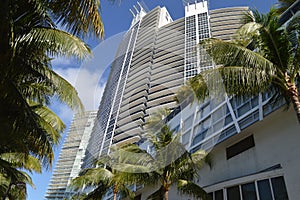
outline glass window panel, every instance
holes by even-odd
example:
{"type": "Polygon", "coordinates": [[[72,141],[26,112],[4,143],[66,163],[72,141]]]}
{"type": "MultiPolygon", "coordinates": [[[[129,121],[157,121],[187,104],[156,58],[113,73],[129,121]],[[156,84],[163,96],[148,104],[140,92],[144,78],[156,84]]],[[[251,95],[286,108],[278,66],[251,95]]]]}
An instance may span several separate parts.
{"type": "Polygon", "coordinates": [[[189,142],[190,136],[191,131],[189,131],[183,135],[182,136],[182,142],[183,144],[187,144],[189,142]]]}
{"type": "Polygon", "coordinates": [[[208,129],[211,125],[211,118],[209,117],[210,118],[206,118],[203,122],[203,129],[208,129]]]}
{"type": "Polygon", "coordinates": [[[172,132],[177,133],[179,132],[180,125],[177,125],[173,130],[172,128],[172,132]]]}
{"type": "Polygon", "coordinates": [[[216,121],[223,117],[225,114],[225,109],[224,111],[223,107],[220,108],[213,113],[212,115],[213,121],[216,121]]]}
{"type": "Polygon", "coordinates": [[[267,200],[272,200],[271,188],[270,187],[269,181],[267,178],[266,180],[262,180],[257,182],[259,195],[260,199],[267,200]]]}
{"type": "Polygon", "coordinates": [[[257,200],[256,191],[254,182],[251,183],[245,184],[244,184],[240,187],[242,187],[242,194],[243,200],[257,200]]]}
{"type": "Polygon", "coordinates": [[[222,129],[224,126],[224,121],[222,120],[217,123],[213,125],[213,128],[214,132],[215,132],[222,129]]]}
{"type": "Polygon", "coordinates": [[[240,200],[240,195],[239,186],[233,186],[235,187],[231,187],[227,188],[227,199],[230,200],[240,200]]]}
{"type": "Polygon", "coordinates": [[[213,193],[211,192],[212,193],[208,193],[208,198],[209,200],[213,200],[213,193]]]}
{"type": "Polygon", "coordinates": [[[247,103],[246,103],[238,109],[238,116],[241,116],[247,112],[251,109],[249,102],[247,103]]]}
{"type": "Polygon", "coordinates": [[[210,111],[210,104],[206,105],[203,109],[203,116],[208,115],[210,111]]]}
{"type": "Polygon", "coordinates": [[[184,131],[190,128],[191,128],[192,124],[193,120],[192,122],[193,118],[193,115],[189,117],[184,121],[184,125],[183,128],[184,126],[184,131]]]}
{"type": "Polygon", "coordinates": [[[284,180],[282,176],[280,177],[273,178],[271,179],[273,191],[275,200],[288,200],[288,197],[286,188],[284,180]]]}
{"type": "Polygon", "coordinates": [[[223,194],[223,190],[219,190],[215,192],[215,199],[213,200],[223,200],[224,199],[223,194]]]}
{"type": "Polygon", "coordinates": [[[251,101],[252,107],[254,107],[258,105],[258,96],[254,96],[256,97],[253,97],[251,101]]]}
{"type": "Polygon", "coordinates": [[[234,120],[232,119],[231,115],[227,115],[225,119],[225,125],[227,125],[234,120]]]}

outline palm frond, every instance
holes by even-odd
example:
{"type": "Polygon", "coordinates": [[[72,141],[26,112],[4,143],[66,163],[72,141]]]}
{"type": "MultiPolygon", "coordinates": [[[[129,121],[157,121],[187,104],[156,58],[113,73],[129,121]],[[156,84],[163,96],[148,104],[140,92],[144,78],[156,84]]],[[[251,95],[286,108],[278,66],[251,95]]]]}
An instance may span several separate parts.
{"type": "Polygon", "coordinates": [[[259,94],[259,92],[263,92],[267,90],[270,86],[274,79],[274,75],[273,74],[269,74],[262,70],[256,68],[234,67],[220,67],[218,70],[220,71],[226,91],[230,95],[234,94],[239,95],[249,95],[247,96],[259,94]]]}
{"type": "Polygon", "coordinates": [[[158,131],[164,126],[164,122],[163,119],[171,113],[170,109],[166,108],[160,108],[155,111],[155,112],[151,114],[146,122],[145,126],[146,132],[152,133],[156,133],[158,131]]]}
{"type": "Polygon", "coordinates": [[[196,99],[200,101],[204,101],[209,95],[209,90],[207,86],[206,81],[202,75],[203,74],[199,74],[189,80],[188,82],[188,86],[192,89],[193,93],[194,99],[196,99]]]}
{"type": "Polygon", "coordinates": [[[108,187],[100,183],[95,189],[87,194],[88,195],[83,196],[83,200],[98,200],[103,199],[101,198],[105,195],[109,188],[106,188],[108,187]]]}
{"type": "Polygon", "coordinates": [[[27,34],[23,35],[16,39],[15,48],[24,47],[32,45],[36,48],[41,49],[47,52],[51,55],[60,56],[74,56],[77,58],[82,59],[90,55],[91,51],[87,45],[82,41],[78,38],[64,31],[52,28],[46,28],[34,28],[27,34]]]}
{"type": "Polygon", "coordinates": [[[75,0],[71,1],[55,0],[51,0],[49,4],[54,16],[58,23],[67,28],[68,30],[77,35],[82,34],[84,35],[91,31],[97,36],[103,37],[104,31],[104,26],[99,12],[100,6],[100,0],[75,0]]]}
{"type": "Polygon", "coordinates": [[[9,81],[7,81],[3,90],[1,102],[1,110],[5,112],[5,116],[1,116],[1,120],[4,122],[5,126],[2,126],[7,134],[1,135],[1,145],[0,149],[8,149],[12,152],[17,152],[30,153],[35,156],[36,156],[46,165],[52,162],[53,156],[52,146],[48,140],[46,131],[40,126],[40,118],[31,108],[26,100],[15,85],[9,81]]]}
{"type": "Polygon", "coordinates": [[[203,41],[200,45],[204,45],[205,48],[210,56],[212,57],[215,64],[225,66],[223,67],[230,66],[241,66],[249,68],[254,68],[262,70],[266,73],[271,75],[275,74],[276,70],[272,62],[267,59],[258,53],[236,44],[231,42],[211,38],[203,41]]]}
{"type": "Polygon", "coordinates": [[[71,184],[73,188],[77,189],[81,189],[82,187],[89,186],[95,186],[99,184],[102,184],[107,186],[107,187],[111,186],[111,183],[110,183],[113,177],[113,176],[112,172],[104,168],[89,168],[91,169],[86,169],[82,175],[73,179],[71,184]]]}
{"type": "Polygon", "coordinates": [[[77,112],[82,112],[84,111],[84,107],[81,101],[75,88],[67,81],[55,72],[50,70],[48,75],[49,77],[53,82],[55,86],[55,92],[60,101],[64,103],[74,110],[79,111],[77,112]]]}
{"type": "Polygon", "coordinates": [[[198,185],[190,181],[184,180],[179,180],[177,184],[177,188],[180,193],[182,194],[186,194],[194,197],[199,199],[206,200],[211,200],[210,198],[204,190],[198,185]]]}
{"type": "MultiPolygon", "coordinates": [[[[128,164],[134,166],[134,165],[138,166],[145,167],[145,169],[151,165],[154,161],[154,158],[144,150],[143,150],[139,147],[137,145],[131,144],[132,145],[127,145],[120,148],[116,147],[112,147],[109,155],[109,159],[110,160],[106,159],[107,163],[111,165],[111,167],[115,168],[116,170],[116,166],[120,164],[123,165],[128,164]]],[[[122,170],[121,168],[119,171],[122,170]]]]}
{"type": "Polygon", "coordinates": [[[143,166],[138,166],[130,165],[126,164],[128,165],[124,165],[124,171],[123,169],[120,171],[116,172],[116,176],[119,181],[127,184],[154,184],[159,183],[162,179],[161,174],[156,171],[156,166],[155,166],[151,169],[147,168],[143,166]]]}
{"type": "Polygon", "coordinates": [[[59,133],[63,132],[65,128],[65,125],[61,119],[51,110],[48,107],[40,105],[41,104],[36,104],[35,102],[31,102],[30,105],[35,107],[34,109],[37,114],[42,118],[49,124],[51,125],[53,129],[59,133]]]}
{"type": "Polygon", "coordinates": [[[40,173],[41,173],[41,168],[40,161],[36,158],[30,155],[28,155],[24,153],[3,153],[1,154],[0,155],[0,159],[4,160],[11,164],[12,167],[18,168],[25,169],[30,172],[35,171],[33,172],[40,173]]]}
{"type": "MultiPolygon", "coordinates": [[[[184,85],[180,87],[176,93],[176,94],[175,98],[174,98],[177,103],[179,104],[186,100],[186,99],[191,98],[192,101],[194,101],[195,94],[192,92],[194,92],[188,85],[184,85]]],[[[190,83],[189,81],[188,84],[190,83]]]]}

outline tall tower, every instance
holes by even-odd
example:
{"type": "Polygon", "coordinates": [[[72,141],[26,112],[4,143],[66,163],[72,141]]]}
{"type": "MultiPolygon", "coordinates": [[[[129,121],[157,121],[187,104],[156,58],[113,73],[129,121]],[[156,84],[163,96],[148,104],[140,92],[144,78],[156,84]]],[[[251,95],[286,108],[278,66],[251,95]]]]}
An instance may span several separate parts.
{"type": "Polygon", "coordinates": [[[132,9],[133,19],[130,28],[125,35],[119,47],[115,60],[112,64],[111,71],[107,83],[99,108],[98,114],[89,144],[87,155],[85,159],[85,167],[91,166],[93,160],[98,158],[101,155],[109,153],[109,147],[112,145],[119,145],[137,142],[141,139],[144,133],[144,126],[151,114],[155,112],[160,108],[176,109],[177,105],[174,98],[177,91],[184,83],[185,81],[204,70],[213,67],[212,61],[205,52],[204,49],[197,48],[197,44],[202,40],[213,36],[223,39],[228,39],[233,36],[236,30],[241,24],[240,20],[247,8],[227,8],[209,12],[207,1],[197,1],[192,3],[186,2],[185,9],[185,17],[174,21],[165,7],[157,7],[148,12],[139,4],[132,9]],[[220,31],[227,34],[222,35],[220,31]]]}
{"type": "Polygon", "coordinates": [[[95,111],[90,111],[83,114],[79,114],[75,115],[71,124],[67,135],[65,140],[52,176],[46,193],[45,198],[48,200],[54,199],[59,200],[69,197],[71,191],[68,191],[68,187],[70,182],[73,178],[77,177],[81,169],[81,165],[83,161],[84,156],[94,123],[97,112],[95,111]]]}
{"type": "Polygon", "coordinates": [[[183,83],[183,63],[184,59],[183,55],[184,41],[184,22],[182,19],[174,22],[165,7],[157,7],[151,11],[146,13],[145,9],[139,4],[131,11],[134,17],[130,27],[120,44],[115,60],[112,64],[111,71],[107,83],[99,108],[98,114],[89,144],[84,167],[92,166],[93,160],[98,158],[101,155],[109,153],[109,147],[113,144],[120,145],[126,143],[133,143],[139,141],[143,133],[143,126],[148,116],[158,108],[165,105],[170,108],[175,108],[174,94],[183,83]]]}

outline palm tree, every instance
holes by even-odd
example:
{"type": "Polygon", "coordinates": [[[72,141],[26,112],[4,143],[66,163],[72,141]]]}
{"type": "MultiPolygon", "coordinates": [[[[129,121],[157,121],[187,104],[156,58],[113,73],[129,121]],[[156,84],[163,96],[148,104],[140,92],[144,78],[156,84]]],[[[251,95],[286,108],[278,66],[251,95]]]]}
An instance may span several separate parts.
{"type": "Polygon", "coordinates": [[[198,99],[203,99],[217,88],[215,85],[221,83],[229,95],[233,95],[248,96],[255,95],[261,92],[266,92],[272,90],[275,95],[273,99],[277,99],[283,96],[288,107],[292,103],[300,124],[300,111],[299,92],[297,84],[299,80],[300,70],[300,62],[299,24],[297,18],[291,21],[286,28],[281,27],[278,21],[278,16],[275,9],[272,8],[268,14],[261,14],[257,11],[247,17],[252,20],[242,26],[238,33],[243,41],[239,40],[227,42],[216,39],[209,39],[202,42],[207,51],[217,66],[215,69],[209,70],[202,73],[191,79],[190,85],[198,99]],[[216,74],[222,79],[214,80],[214,74],[216,74]]]}
{"type": "Polygon", "coordinates": [[[29,156],[24,153],[2,153],[0,156],[0,195],[4,200],[9,199],[26,199],[27,192],[26,191],[26,184],[30,184],[33,188],[34,186],[30,177],[27,173],[21,170],[25,170],[28,172],[32,172],[41,173],[41,168],[40,161],[36,158],[32,156],[29,156]]]}
{"type": "Polygon", "coordinates": [[[197,152],[193,153],[188,152],[183,145],[179,142],[180,134],[174,135],[173,131],[170,131],[169,127],[165,125],[157,135],[153,135],[149,137],[149,139],[153,145],[155,149],[154,158],[155,162],[152,163],[151,169],[153,170],[152,174],[155,178],[154,179],[156,184],[160,185],[160,188],[147,198],[150,199],[163,199],[168,200],[168,194],[171,186],[177,185],[177,190],[182,194],[187,194],[195,197],[196,198],[208,199],[209,198],[204,190],[198,185],[192,181],[198,176],[198,172],[202,167],[204,163],[210,163],[208,158],[206,154],[203,150],[198,150],[197,152]]]}
{"type": "MultiPolygon", "coordinates": [[[[101,157],[96,163],[96,167],[83,170],[80,174],[80,176],[72,180],[71,187],[78,191],[80,196],[84,199],[101,199],[109,190],[113,190],[113,196],[114,200],[116,200],[118,193],[131,199],[133,199],[135,195],[131,190],[129,186],[134,184],[138,182],[142,184],[147,180],[147,181],[151,180],[152,175],[150,177],[146,163],[148,163],[150,157],[145,151],[141,150],[138,146],[134,145],[127,145],[120,148],[112,148],[109,155],[101,157]],[[87,194],[81,192],[87,187],[92,187],[93,190],[87,194]]],[[[75,194],[76,197],[79,194],[75,194]]]]}
{"type": "Polygon", "coordinates": [[[73,184],[77,186],[78,188],[82,188],[84,186],[93,186],[97,187],[84,198],[87,199],[101,199],[112,187],[114,198],[114,200],[116,200],[118,192],[123,192],[127,193],[132,199],[134,197],[134,193],[130,191],[127,184],[123,182],[122,176],[119,172],[112,169],[102,168],[104,167],[99,167],[97,168],[93,168],[85,170],[82,175],[74,179],[73,184]]]}
{"type": "MultiPolygon", "coordinates": [[[[0,32],[0,122],[1,129],[0,140],[0,154],[11,153],[17,154],[24,153],[26,158],[33,156],[38,159],[46,168],[51,167],[54,155],[52,147],[58,143],[65,126],[58,116],[49,109],[50,98],[57,97],[61,102],[65,103],[73,109],[80,112],[84,109],[74,87],[52,70],[51,63],[52,58],[56,56],[74,57],[80,60],[90,54],[91,52],[88,46],[76,36],[84,37],[91,33],[98,37],[103,37],[103,26],[99,12],[100,1],[80,0],[69,1],[59,0],[42,0],[38,1],[20,0],[2,0],[0,10],[0,21],[1,25],[0,32]],[[56,26],[57,23],[67,31],[59,30],[56,26]]],[[[17,175],[14,170],[5,171],[5,177],[8,181],[17,175]]],[[[5,169],[10,166],[13,167],[12,162],[0,162],[0,169],[5,169]]]]}
{"type": "Polygon", "coordinates": [[[51,69],[51,57],[59,55],[68,57],[72,56],[81,59],[90,54],[90,50],[87,45],[78,38],[69,33],[79,36],[83,36],[93,32],[98,37],[103,35],[103,26],[99,12],[99,1],[77,0],[71,2],[59,0],[52,1],[4,0],[0,10],[0,21],[2,25],[0,31],[0,42],[1,46],[0,53],[0,99],[1,111],[0,119],[2,132],[0,136],[1,145],[0,152],[25,152],[30,153],[38,157],[46,165],[47,163],[51,165],[53,158],[52,146],[57,144],[64,126],[55,114],[47,108],[50,102],[49,99],[55,96],[75,110],[81,111],[83,108],[75,90],[70,84],[51,69]],[[44,112],[42,117],[37,110],[42,107],[48,109],[48,115],[44,112]],[[57,29],[55,23],[57,23],[64,27],[70,33],[57,29]],[[60,126],[53,129],[49,128],[55,124],[60,126]],[[43,118],[47,116],[48,120],[43,118]]]}
{"type": "Polygon", "coordinates": [[[164,126],[157,135],[149,134],[147,137],[156,150],[150,154],[140,148],[136,145],[127,145],[120,148],[112,147],[110,154],[99,159],[97,163],[100,167],[92,168],[84,170],[81,175],[72,181],[73,187],[77,190],[81,190],[86,187],[93,186],[94,190],[86,195],[86,199],[100,199],[108,190],[112,188],[116,200],[117,193],[121,191],[131,198],[134,198],[134,193],[127,187],[134,184],[143,185],[158,185],[161,187],[147,198],[150,199],[168,199],[168,193],[172,185],[176,185],[179,193],[191,195],[197,198],[207,199],[208,197],[203,189],[192,181],[198,176],[197,171],[202,167],[205,162],[209,164],[209,160],[204,151],[200,150],[194,153],[189,153],[179,141],[180,134],[174,136],[172,131],[170,131],[168,126],[164,126]]]}

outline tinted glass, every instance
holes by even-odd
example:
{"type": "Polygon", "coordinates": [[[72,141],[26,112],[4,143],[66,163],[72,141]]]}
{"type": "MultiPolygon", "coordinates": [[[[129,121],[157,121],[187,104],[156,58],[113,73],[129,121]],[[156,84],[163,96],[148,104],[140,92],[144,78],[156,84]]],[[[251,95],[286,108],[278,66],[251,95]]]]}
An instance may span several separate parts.
{"type": "Polygon", "coordinates": [[[227,199],[230,200],[240,200],[240,195],[239,186],[235,186],[233,187],[227,188],[227,199]]]}
{"type": "Polygon", "coordinates": [[[240,187],[242,187],[242,194],[243,200],[257,200],[256,191],[254,182],[252,183],[244,184],[240,187]]]}
{"type": "Polygon", "coordinates": [[[223,196],[223,190],[219,190],[215,192],[215,199],[213,200],[223,200],[224,199],[223,196]]]}
{"type": "Polygon", "coordinates": [[[273,191],[275,200],[288,200],[288,197],[286,188],[285,183],[283,177],[276,177],[271,179],[273,191]]]}
{"type": "Polygon", "coordinates": [[[266,180],[262,180],[257,182],[259,195],[260,199],[267,200],[272,200],[271,188],[270,187],[269,181],[268,179],[266,180]]]}
{"type": "Polygon", "coordinates": [[[254,139],[253,135],[252,135],[248,137],[227,148],[226,147],[226,151],[227,159],[228,159],[245,151],[255,146],[254,139]]]}
{"type": "Polygon", "coordinates": [[[213,200],[213,193],[211,192],[212,193],[208,193],[208,200],[213,200]]]}

